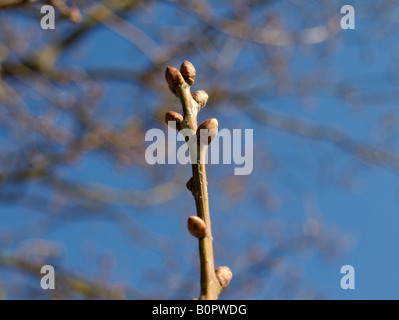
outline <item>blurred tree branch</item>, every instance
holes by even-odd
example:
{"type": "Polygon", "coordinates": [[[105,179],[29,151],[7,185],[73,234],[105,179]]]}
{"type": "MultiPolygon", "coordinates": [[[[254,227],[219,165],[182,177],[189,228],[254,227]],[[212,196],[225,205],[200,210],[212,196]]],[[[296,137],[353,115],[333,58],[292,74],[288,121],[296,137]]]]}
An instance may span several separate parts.
{"type": "MultiPolygon", "coordinates": [[[[37,265],[11,251],[22,242],[37,237],[45,237],[63,226],[74,235],[76,223],[85,219],[107,221],[128,239],[136,265],[145,263],[143,248],[157,254],[155,271],[150,267],[137,278],[145,278],[146,287],[139,287],[130,295],[89,277],[61,270],[63,286],[68,290],[61,298],[164,297],[185,297],[195,291],[196,275],[185,269],[189,250],[184,247],[184,235],[177,232],[182,217],[178,213],[188,211],[189,198],[181,187],[184,172],[176,175],[172,167],[149,167],[144,160],[146,129],[162,126],[163,115],[174,102],[164,85],[163,72],[166,65],[189,59],[193,61],[212,100],[211,106],[202,113],[223,114],[225,128],[249,126],[259,132],[269,128],[276,129],[272,136],[296,152],[296,161],[304,156],[292,142],[278,132],[289,133],[306,139],[330,143],[355,159],[398,172],[396,109],[384,110],[383,106],[392,102],[395,90],[386,84],[395,83],[396,64],[394,54],[379,78],[373,73],[344,81],[338,71],[329,67],[347,41],[340,28],[336,4],[331,2],[271,1],[147,1],[109,0],[89,2],[81,1],[41,1],[5,0],[0,3],[0,197],[2,219],[0,238],[5,251],[0,253],[0,265],[10,270],[25,271],[37,278],[37,265]],[[355,116],[360,103],[367,114],[366,105],[375,109],[372,121],[366,120],[362,123],[371,134],[362,140],[354,136],[352,128],[318,123],[294,112],[306,109],[306,100],[324,93],[340,100],[337,110],[348,108],[355,116]],[[39,5],[53,3],[60,18],[53,33],[37,32],[40,19],[39,5]],[[101,164],[98,174],[93,176],[79,166],[94,159],[101,164]],[[283,100],[290,105],[291,115],[278,110],[283,100]],[[77,14],[77,6],[83,20],[76,24],[70,15],[77,14]],[[14,207],[29,214],[14,218],[14,207]],[[371,140],[374,131],[381,132],[380,140],[371,140]],[[110,167],[119,169],[110,174],[110,167]]],[[[219,189],[212,205],[220,211],[215,223],[232,224],[230,230],[241,230],[219,236],[218,243],[234,244],[216,249],[218,258],[228,261],[242,256],[230,266],[239,270],[235,278],[240,290],[233,286],[226,290],[226,297],[253,297],[264,289],[264,284],[276,271],[277,259],[293,256],[304,247],[320,253],[327,258],[335,256],[342,239],[331,235],[323,224],[317,234],[295,233],[290,229],[271,250],[276,231],[267,228],[276,219],[267,205],[272,192],[284,205],[285,195],[278,194],[282,182],[275,171],[291,169],[278,149],[269,148],[266,139],[257,141],[256,159],[259,172],[246,179],[227,179],[226,170],[210,167],[212,184],[219,189]],[[278,158],[280,168],[273,164],[270,154],[278,158]],[[244,240],[257,245],[253,251],[244,240]]],[[[391,19],[398,11],[393,2],[386,0],[377,4],[362,4],[359,14],[373,21],[373,33],[365,35],[359,31],[351,40],[358,39],[359,58],[370,64],[373,58],[374,42],[387,37],[387,30],[396,30],[396,22],[391,19]]],[[[2,277],[0,290],[7,294],[10,284],[2,277]]],[[[316,151],[322,157],[326,149],[321,142],[316,151]]],[[[313,110],[323,111],[324,105],[316,103],[313,110]]],[[[13,296],[23,296],[23,289],[18,289],[13,296]]],[[[293,281],[284,268],[283,277],[293,281]]],[[[30,296],[41,296],[43,292],[35,291],[30,296]]],[[[299,228],[310,219],[298,222],[299,228]]]]}

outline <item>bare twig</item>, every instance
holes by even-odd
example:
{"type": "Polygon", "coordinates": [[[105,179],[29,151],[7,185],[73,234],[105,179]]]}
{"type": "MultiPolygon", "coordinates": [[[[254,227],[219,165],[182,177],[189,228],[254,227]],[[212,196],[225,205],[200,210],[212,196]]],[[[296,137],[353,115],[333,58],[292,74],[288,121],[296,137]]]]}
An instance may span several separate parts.
{"type": "Polygon", "coordinates": [[[208,97],[205,91],[197,91],[191,95],[190,86],[194,83],[195,77],[195,70],[191,62],[185,61],[180,68],[180,72],[176,69],[172,67],[168,67],[166,71],[166,79],[172,92],[180,99],[183,110],[183,116],[170,110],[165,117],[166,122],[175,121],[176,127],[185,137],[188,144],[192,161],[192,169],[193,177],[187,182],[187,187],[192,193],[195,200],[197,213],[198,218],[190,217],[188,221],[188,226],[190,233],[199,239],[199,249],[201,272],[201,287],[200,300],[216,300],[222,289],[229,284],[232,274],[228,267],[220,267],[215,271],[213,249],[213,239],[211,229],[211,223],[208,196],[206,171],[205,164],[203,160],[207,147],[210,142],[207,135],[206,141],[202,140],[200,135],[201,129],[209,132],[217,132],[217,126],[218,124],[216,119],[208,119],[198,127],[197,122],[197,116],[199,112],[206,104],[208,97]]]}

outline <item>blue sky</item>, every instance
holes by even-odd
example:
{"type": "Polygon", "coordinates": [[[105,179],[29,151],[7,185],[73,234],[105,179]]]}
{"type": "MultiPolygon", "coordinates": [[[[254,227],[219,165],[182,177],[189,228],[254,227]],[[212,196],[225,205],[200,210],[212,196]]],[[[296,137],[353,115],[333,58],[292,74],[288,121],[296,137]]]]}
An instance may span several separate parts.
{"type": "MultiPolygon", "coordinates": [[[[236,228],[249,212],[253,221],[268,219],[281,219],[287,226],[294,222],[303,225],[309,216],[315,215],[325,223],[336,228],[351,245],[351,250],[331,260],[324,259],[314,252],[292,257],[294,264],[304,273],[304,285],[308,284],[320,291],[329,299],[397,299],[399,259],[397,252],[399,217],[397,213],[399,191],[396,173],[386,168],[365,163],[326,141],[310,140],[261,125],[237,109],[229,111],[230,105],[226,104],[203,112],[207,116],[216,115],[221,125],[254,128],[255,150],[254,171],[248,180],[256,185],[269,185],[285,203],[270,214],[250,196],[244,197],[232,213],[229,196],[219,194],[218,176],[233,174],[233,166],[219,167],[215,165],[209,167],[210,204],[220,215],[214,217],[213,230],[227,229],[226,216],[236,228]],[[356,290],[345,290],[340,289],[340,270],[342,265],[353,265],[356,273],[356,290]],[[273,174],[264,170],[264,148],[270,149],[270,154],[283,169],[273,174]],[[344,189],[336,178],[353,177],[353,190],[344,189]]],[[[165,204],[139,208],[118,204],[117,209],[127,213],[141,226],[160,235],[151,243],[151,235],[145,240],[150,242],[148,248],[143,248],[114,225],[103,219],[93,219],[64,223],[50,232],[29,234],[28,238],[43,238],[62,243],[64,254],[59,263],[77,272],[81,272],[95,277],[98,272],[98,262],[104,254],[111,256],[115,262],[109,281],[141,288],[145,294],[156,289],[157,284],[147,280],[143,275],[165,263],[164,258],[156,251],[162,242],[181,264],[177,269],[183,277],[186,273],[195,278],[198,270],[191,270],[196,260],[196,243],[184,229],[187,213],[181,210],[194,210],[192,199],[183,191],[177,198],[165,204]]],[[[397,42],[392,36],[368,41],[365,46],[372,60],[363,60],[364,46],[359,45],[372,34],[378,17],[363,11],[369,2],[349,1],[359,13],[356,22],[356,29],[340,32],[331,47],[334,52],[327,60],[327,81],[358,86],[365,95],[377,92],[395,93],[397,88],[397,71],[391,67],[398,50],[397,42]]],[[[355,139],[380,148],[376,124],[383,113],[397,110],[396,99],[388,99],[380,104],[373,104],[365,98],[359,102],[360,111],[356,111],[335,92],[327,92],[323,88],[312,91],[310,106],[304,106],[302,97],[293,95],[271,95],[267,92],[258,100],[262,105],[277,113],[340,129],[355,139]]],[[[111,66],[139,70],[149,63],[139,50],[126,40],[101,25],[61,58],[59,64],[63,66],[91,68],[101,66],[111,66]]],[[[118,169],[106,156],[93,152],[83,156],[79,163],[63,168],[60,172],[71,180],[103,184],[123,190],[133,189],[144,190],[153,186],[154,180],[148,178],[153,168],[147,166],[118,169]]],[[[126,120],[126,114],[133,110],[134,114],[165,128],[160,120],[154,117],[153,111],[163,103],[156,94],[140,99],[148,102],[146,109],[134,102],[141,90],[132,83],[113,82],[108,84],[106,94],[100,110],[103,118],[119,124],[126,120]]],[[[17,205],[1,205],[0,230],[19,227],[30,221],[36,221],[41,217],[17,205]]],[[[232,258],[246,250],[246,246],[263,245],[264,238],[254,238],[246,231],[238,232],[232,239],[237,242],[237,250],[229,249],[227,243],[219,242],[215,251],[231,257],[230,264],[238,269],[241,264],[232,258]]],[[[299,79],[311,68],[313,61],[301,47],[293,48],[292,63],[299,79]]],[[[190,169],[167,165],[158,167],[161,182],[165,182],[173,171],[189,177],[190,169]]],[[[252,47],[244,46],[236,66],[254,65],[252,47]]],[[[174,13],[173,4],[162,4],[154,12],[155,16],[165,8],[171,10],[162,23],[169,24],[174,13]]],[[[33,183],[28,190],[33,193],[47,192],[33,183]]],[[[252,298],[259,299],[271,297],[260,289],[252,298]]],[[[5,248],[12,253],[20,243],[14,243],[5,248]]],[[[196,88],[201,89],[205,81],[200,77],[196,88]]],[[[155,31],[144,24],[143,28],[150,34],[155,31]]],[[[392,152],[396,153],[397,143],[392,143],[392,152]]],[[[203,64],[204,57],[193,57],[203,64]]],[[[38,30],[47,38],[52,38],[44,31],[38,30]]],[[[133,17],[131,23],[142,24],[133,17]]],[[[183,58],[191,60],[191,55],[183,58]]],[[[339,13],[340,3],[336,7],[339,13]]]]}

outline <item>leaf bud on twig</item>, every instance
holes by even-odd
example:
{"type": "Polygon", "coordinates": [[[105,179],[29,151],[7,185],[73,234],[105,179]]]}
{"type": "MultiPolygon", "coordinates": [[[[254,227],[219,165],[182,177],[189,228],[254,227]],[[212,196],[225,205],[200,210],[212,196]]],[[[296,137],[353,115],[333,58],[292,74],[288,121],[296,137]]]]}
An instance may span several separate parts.
{"type": "Polygon", "coordinates": [[[230,269],[226,266],[221,266],[223,267],[220,267],[215,270],[216,276],[222,288],[226,288],[229,284],[231,279],[232,279],[232,273],[230,269]]]}
{"type": "Polygon", "coordinates": [[[177,92],[177,88],[182,85],[185,81],[181,73],[176,68],[169,66],[167,66],[165,74],[165,78],[171,91],[177,96],[178,96],[177,92]]]}
{"type": "Polygon", "coordinates": [[[193,99],[199,104],[199,109],[201,110],[206,104],[209,98],[207,93],[203,90],[201,90],[194,92],[192,95],[193,99]]]}
{"type": "Polygon", "coordinates": [[[168,122],[172,122],[171,121],[176,123],[176,127],[174,127],[176,129],[179,131],[182,129],[182,125],[183,117],[180,113],[173,111],[168,111],[165,115],[165,120],[166,124],[172,127],[173,129],[173,126],[168,122]]]}
{"type": "Polygon", "coordinates": [[[217,135],[218,131],[218,122],[216,118],[212,118],[206,120],[198,127],[196,132],[197,138],[197,140],[200,140],[202,144],[208,144],[208,146],[217,135]]]}
{"type": "Polygon", "coordinates": [[[207,230],[205,222],[200,218],[197,216],[190,216],[187,223],[188,229],[190,233],[190,234],[199,239],[203,238],[207,233],[207,230]]]}
{"type": "Polygon", "coordinates": [[[186,185],[187,189],[191,192],[192,192],[193,178],[192,176],[187,182],[186,185]]]}
{"type": "Polygon", "coordinates": [[[191,86],[194,83],[195,79],[196,71],[192,63],[188,61],[184,61],[180,68],[180,71],[187,84],[191,86]]]}

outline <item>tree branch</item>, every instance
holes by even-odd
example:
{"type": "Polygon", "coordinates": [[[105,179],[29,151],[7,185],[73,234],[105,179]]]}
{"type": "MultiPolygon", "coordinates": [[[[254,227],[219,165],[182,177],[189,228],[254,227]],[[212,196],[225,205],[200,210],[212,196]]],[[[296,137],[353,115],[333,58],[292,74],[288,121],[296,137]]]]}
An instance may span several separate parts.
{"type": "Polygon", "coordinates": [[[180,68],[180,72],[176,69],[172,67],[168,67],[166,71],[166,79],[172,92],[180,99],[183,110],[183,116],[170,110],[165,117],[165,121],[170,125],[169,121],[175,121],[176,127],[184,136],[188,145],[192,162],[192,169],[193,177],[187,182],[187,188],[192,192],[196,205],[197,217],[190,217],[188,221],[188,226],[190,233],[199,239],[199,249],[201,276],[201,287],[200,300],[216,300],[222,289],[228,285],[232,276],[231,270],[226,267],[220,267],[215,271],[213,248],[213,239],[211,229],[211,221],[209,207],[206,171],[204,159],[207,147],[210,141],[203,141],[200,133],[201,129],[209,132],[217,130],[217,123],[216,119],[208,119],[198,127],[197,122],[197,116],[199,112],[206,104],[208,97],[205,91],[197,91],[191,95],[190,86],[194,83],[195,75],[195,70],[193,66],[190,62],[185,61],[180,68]]]}

